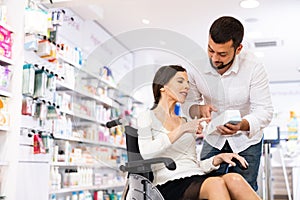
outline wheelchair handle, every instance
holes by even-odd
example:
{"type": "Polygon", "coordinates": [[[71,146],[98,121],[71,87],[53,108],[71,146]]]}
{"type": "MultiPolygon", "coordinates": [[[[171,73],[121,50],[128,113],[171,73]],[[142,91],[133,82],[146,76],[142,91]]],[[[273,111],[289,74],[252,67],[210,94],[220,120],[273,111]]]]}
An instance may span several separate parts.
{"type": "Polygon", "coordinates": [[[126,123],[126,120],[121,118],[117,118],[119,119],[112,120],[106,123],[106,127],[109,128],[110,128],[114,127],[118,125],[122,125],[126,123]]]}
{"type": "Polygon", "coordinates": [[[164,163],[167,169],[168,168],[170,170],[175,170],[176,169],[176,165],[173,159],[169,158],[164,158],[164,163]]]}
{"type": "Polygon", "coordinates": [[[125,166],[121,165],[119,168],[120,170],[124,172],[127,171],[131,173],[143,173],[152,171],[151,166],[151,165],[160,163],[164,164],[166,168],[170,170],[174,170],[176,169],[176,165],[173,159],[165,157],[157,157],[159,158],[154,158],[143,160],[129,161],[131,162],[125,163],[125,166]]]}

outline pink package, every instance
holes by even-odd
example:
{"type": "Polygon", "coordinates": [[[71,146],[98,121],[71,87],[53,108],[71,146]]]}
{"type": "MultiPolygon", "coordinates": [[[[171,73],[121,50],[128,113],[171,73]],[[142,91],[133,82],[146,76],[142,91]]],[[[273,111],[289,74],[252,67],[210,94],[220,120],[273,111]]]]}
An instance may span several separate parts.
{"type": "Polygon", "coordinates": [[[12,42],[11,35],[11,31],[8,30],[0,25],[0,42],[6,43],[7,44],[11,44],[12,42]]]}
{"type": "Polygon", "coordinates": [[[0,55],[5,57],[8,58],[12,58],[12,51],[11,44],[7,44],[2,42],[0,42],[0,55]]]}

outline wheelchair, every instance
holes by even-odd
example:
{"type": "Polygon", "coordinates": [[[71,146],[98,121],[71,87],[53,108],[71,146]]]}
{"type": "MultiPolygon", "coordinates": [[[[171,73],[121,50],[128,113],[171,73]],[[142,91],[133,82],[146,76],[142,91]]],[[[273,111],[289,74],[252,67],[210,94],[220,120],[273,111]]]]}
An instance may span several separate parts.
{"type": "Polygon", "coordinates": [[[170,170],[175,170],[176,166],[175,162],[170,158],[163,157],[144,160],[141,155],[139,150],[137,129],[127,125],[124,126],[124,121],[120,119],[116,119],[106,123],[106,126],[109,128],[119,125],[123,125],[125,128],[126,146],[128,158],[128,162],[123,165],[119,167],[122,172],[127,172],[127,180],[123,191],[122,200],[165,200],[157,188],[152,184],[154,178],[152,170],[151,165],[155,164],[162,163],[170,170]]]}

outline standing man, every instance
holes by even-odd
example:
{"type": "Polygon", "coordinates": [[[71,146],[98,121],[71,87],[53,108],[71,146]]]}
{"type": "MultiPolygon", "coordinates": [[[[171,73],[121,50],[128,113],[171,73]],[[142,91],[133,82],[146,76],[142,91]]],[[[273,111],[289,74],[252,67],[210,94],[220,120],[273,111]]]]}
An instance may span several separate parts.
{"type": "Polygon", "coordinates": [[[245,178],[256,192],[258,188],[257,183],[257,179],[261,156],[262,148],[262,140],[263,136],[262,129],[270,124],[273,114],[273,109],[270,94],[268,77],[264,67],[253,55],[242,51],[243,47],[241,43],[243,39],[244,29],[240,21],[232,17],[225,16],[214,21],[209,31],[208,52],[208,61],[206,65],[189,70],[190,91],[185,104],[183,106],[183,111],[192,118],[199,117],[212,117],[212,119],[226,110],[239,110],[241,114],[242,120],[239,124],[231,124],[219,125],[213,133],[205,135],[201,155],[201,160],[205,159],[222,152],[232,152],[237,153],[242,156],[248,161],[249,165],[247,169],[243,170],[238,167],[228,167],[228,164],[222,164],[219,169],[213,173],[216,175],[224,174],[228,172],[236,172],[241,174],[245,178]]]}

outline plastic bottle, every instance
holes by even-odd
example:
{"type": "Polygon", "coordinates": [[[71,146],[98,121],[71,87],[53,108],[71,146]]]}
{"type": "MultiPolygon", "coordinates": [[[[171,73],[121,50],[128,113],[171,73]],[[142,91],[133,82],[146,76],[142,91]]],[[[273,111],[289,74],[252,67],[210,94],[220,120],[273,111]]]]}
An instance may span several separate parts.
{"type": "Polygon", "coordinates": [[[33,96],[34,92],[35,74],[34,66],[31,64],[25,64],[23,67],[23,78],[22,93],[31,96],[33,96]]]}
{"type": "Polygon", "coordinates": [[[51,200],[56,200],[57,198],[56,199],[56,194],[51,194],[51,200]]]}
{"type": "Polygon", "coordinates": [[[177,116],[180,116],[181,114],[181,108],[180,103],[176,103],[175,106],[174,111],[177,116]]]}
{"type": "Polygon", "coordinates": [[[78,200],[85,200],[85,196],[83,191],[79,191],[78,198],[78,200]]]}
{"type": "Polygon", "coordinates": [[[62,178],[60,173],[59,172],[58,167],[55,168],[56,183],[56,189],[60,189],[61,188],[61,184],[62,178]]]}
{"type": "Polygon", "coordinates": [[[78,197],[77,192],[72,192],[72,196],[71,200],[78,200],[78,197]]]}
{"type": "Polygon", "coordinates": [[[110,200],[117,200],[117,196],[114,190],[112,190],[112,191],[109,195],[110,200]]]}
{"type": "Polygon", "coordinates": [[[55,179],[56,181],[56,176],[55,171],[53,165],[50,169],[50,179],[51,187],[52,189],[56,189],[56,182],[55,179]]]}
{"type": "Polygon", "coordinates": [[[298,138],[298,125],[299,125],[297,117],[295,112],[294,111],[290,111],[290,118],[287,125],[288,129],[288,140],[297,140],[298,138]]]}

